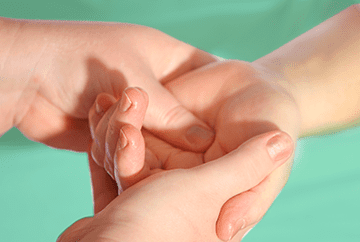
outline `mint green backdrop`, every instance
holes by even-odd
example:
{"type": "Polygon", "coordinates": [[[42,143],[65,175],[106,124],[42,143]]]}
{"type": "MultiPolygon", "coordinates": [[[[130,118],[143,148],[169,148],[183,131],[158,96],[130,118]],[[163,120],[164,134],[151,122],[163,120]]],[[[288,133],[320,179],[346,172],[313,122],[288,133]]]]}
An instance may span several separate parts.
{"type": "MultiPolygon", "coordinates": [[[[106,21],[128,22],[150,26],[161,30],[170,35],[204,50],[223,57],[252,61],[268,53],[358,1],[300,0],[163,0],[142,1],[126,0],[0,0],[0,16],[19,18],[106,21]]],[[[346,241],[360,241],[360,151],[360,127],[332,135],[302,139],[298,144],[293,172],[288,183],[265,217],[244,240],[245,242],[256,241],[325,241],[329,242],[346,241]]],[[[60,232],[76,220],[92,214],[91,194],[86,155],[53,149],[27,140],[15,128],[0,138],[0,241],[13,241],[42,242],[55,241],[60,232]]]]}

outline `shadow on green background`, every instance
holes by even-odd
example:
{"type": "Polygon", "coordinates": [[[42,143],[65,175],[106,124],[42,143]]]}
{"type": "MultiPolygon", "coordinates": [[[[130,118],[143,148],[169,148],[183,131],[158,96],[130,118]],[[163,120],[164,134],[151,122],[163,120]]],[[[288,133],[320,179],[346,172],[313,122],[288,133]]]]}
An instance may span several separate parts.
{"type": "MultiPolygon", "coordinates": [[[[358,1],[298,0],[289,1],[261,0],[204,0],[198,1],[194,0],[170,1],[88,0],[56,1],[0,0],[0,16],[19,18],[131,22],[153,27],[204,50],[223,57],[252,61],[268,53],[358,1]]],[[[360,235],[359,205],[360,199],[360,127],[330,136],[308,138],[299,141],[293,172],[287,185],[265,217],[243,241],[325,241],[329,242],[342,241],[359,241],[360,235]]],[[[27,140],[15,128],[0,138],[0,241],[55,241],[60,232],[73,222],[82,217],[92,215],[91,194],[86,155],[53,149],[27,140]]]]}

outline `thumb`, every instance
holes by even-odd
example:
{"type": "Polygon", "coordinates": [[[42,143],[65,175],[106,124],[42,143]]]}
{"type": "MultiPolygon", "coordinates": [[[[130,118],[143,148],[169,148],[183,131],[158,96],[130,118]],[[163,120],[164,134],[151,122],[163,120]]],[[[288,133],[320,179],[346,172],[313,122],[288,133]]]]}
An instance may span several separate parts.
{"type": "Polygon", "coordinates": [[[202,191],[218,199],[223,204],[230,198],[238,194],[248,190],[258,184],[263,180],[274,170],[281,165],[289,158],[293,151],[294,147],[294,143],[289,135],[280,131],[272,131],[252,138],[233,151],[218,159],[200,166],[192,168],[197,178],[201,181],[202,191]]]}
{"type": "Polygon", "coordinates": [[[212,143],[215,135],[206,123],[202,121],[180,104],[178,100],[165,88],[158,82],[150,83],[154,86],[146,90],[149,97],[149,106],[144,121],[144,127],[160,138],[176,146],[176,147],[197,152],[205,151],[212,143]]]}

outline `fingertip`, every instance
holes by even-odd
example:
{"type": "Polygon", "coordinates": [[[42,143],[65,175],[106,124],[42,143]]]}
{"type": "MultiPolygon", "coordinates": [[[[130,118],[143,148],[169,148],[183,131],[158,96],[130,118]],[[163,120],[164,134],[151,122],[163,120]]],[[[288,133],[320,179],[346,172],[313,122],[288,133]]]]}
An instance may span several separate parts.
{"type": "Polygon", "coordinates": [[[115,97],[109,94],[105,93],[100,93],[96,98],[94,103],[91,108],[90,108],[88,117],[91,135],[94,140],[95,137],[95,131],[98,124],[104,115],[109,109],[116,101],[115,97]]]}
{"type": "Polygon", "coordinates": [[[115,158],[115,163],[118,169],[119,177],[123,178],[124,177],[130,176],[136,171],[137,167],[137,163],[141,157],[138,157],[140,152],[137,152],[136,148],[142,145],[141,138],[138,131],[135,127],[130,124],[126,124],[119,130],[119,137],[118,141],[116,145],[115,158]]]}
{"type": "Polygon", "coordinates": [[[228,241],[232,238],[241,230],[250,225],[255,221],[249,220],[248,213],[251,208],[252,204],[255,202],[258,197],[256,193],[251,191],[247,191],[234,196],[227,201],[223,205],[220,211],[216,224],[216,231],[218,238],[224,241],[228,241]]]}
{"type": "Polygon", "coordinates": [[[107,93],[101,93],[96,97],[95,104],[95,110],[97,114],[101,116],[117,101],[114,96],[111,95],[107,93]]]}
{"type": "Polygon", "coordinates": [[[140,180],[144,175],[144,169],[145,165],[144,161],[145,153],[145,145],[144,140],[140,131],[130,124],[126,124],[121,128],[118,142],[116,147],[115,158],[115,170],[117,182],[124,189],[134,184],[140,180]]]}
{"type": "Polygon", "coordinates": [[[143,105],[145,108],[146,109],[149,101],[148,94],[142,89],[138,87],[129,87],[124,90],[124,92],[136,106],[136,104],[138,104],[143,105]]]}
{"type": "Polygon", "coordinates": [[[230,240],[231,240],[233,232],[233,228],[232,228],[231,224],[227,224],[219,223],[217,221],[216,226],[216,233],[218,238],[223,241],[226,242],[230,240]]]}
{"type": "Polygon", "coordinates": [[[148,101],[147,94],[137,88],[130,87],[125,89],[123,94],[112,117],[112,120],[114,120],[126,123],[130,123],[140,130],[143,124],[148,105],[148,101]]]}

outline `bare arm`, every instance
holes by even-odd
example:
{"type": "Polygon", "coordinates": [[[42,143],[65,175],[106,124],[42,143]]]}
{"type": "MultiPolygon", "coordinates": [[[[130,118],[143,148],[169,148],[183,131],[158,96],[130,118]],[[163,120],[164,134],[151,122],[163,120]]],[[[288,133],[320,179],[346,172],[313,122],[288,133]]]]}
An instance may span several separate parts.
{"type": "Polygon", "coordinates": [[[253,62],[280,73],[286,78],[280,84],[291,92],[300,108],[302,119],[301,136],[305,136],[325,132],[330,132],[357,124],[360,120],[360,5],[358,4],[350,7],[310,30],[269,54],[253,62]]]}
{"type": "Polygon", "coordinates": [[[0,135],[15,125],[27,138],[58,148],[86,151],[90,137],[87,117],[90,108],[99,93],[108,93],[118,98],[123,90],[130,85],[140,87],[148,92],[150,97],[149,110],[145,118],[144,126],[169,142],[187,149],[203,150],[211,144],[214,134],[207,125],[185,109],[162,85],[165,81],[217,60],[207,53],[171,37],[160,31],[144,26],[122,23],[67,21],[25,20],[0,18],[0,109],[2,116],[0,122],[0,135]],[[77,137],[75,141],[69,137],[77,137]]]}
{"type": "Polygon", "coordinates": [[[4,69],[7,64],[12,47],[13,46],[20,28],[21,28],[20,24],[12,22],[5,18],[0,18],[0,110],[2,117],[0,120],[0,136],[13,126],[14,118],[16,111],[15,107],[17,102],[20,98],[25,88],[26,84],[19,80],[12,80],[8,75],[7,70],[4,69]]]}

